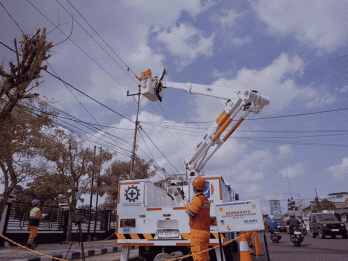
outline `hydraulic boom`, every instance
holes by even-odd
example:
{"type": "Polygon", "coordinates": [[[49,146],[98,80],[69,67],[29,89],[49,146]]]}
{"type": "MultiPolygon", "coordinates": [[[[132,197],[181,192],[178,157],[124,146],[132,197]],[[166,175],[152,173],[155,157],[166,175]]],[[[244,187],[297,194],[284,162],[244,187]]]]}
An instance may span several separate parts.
{"type": "Polygon", "coordinates": [[[184,83],[168,82],[162,81],[167,72],[165,67],[163,67],[160,77],[152,78],[152,74],[150,69],[142,73],[141,78],[136,77],[141,83],[141,93],[151,101],[162,100],[165,88],[170,88],[181,89],[191,93],[214,97],[221,99],[226,101],[224,109],[213,124],[209,128],[202,139],[197,146],[197,150],[190,160],[184,163],[187,177],[194,177],[202,174],[202,170],[206,163],[239,126],[251,112],[257,114],[267,105],[271,102],[268,97],[263,96],[254,90],[247,90],[227,88],[209,85],[204,85],[189,83],[184,83]],[[226,130],[238,113],[243,114],[226,134],[222,135],[226,130]]]}

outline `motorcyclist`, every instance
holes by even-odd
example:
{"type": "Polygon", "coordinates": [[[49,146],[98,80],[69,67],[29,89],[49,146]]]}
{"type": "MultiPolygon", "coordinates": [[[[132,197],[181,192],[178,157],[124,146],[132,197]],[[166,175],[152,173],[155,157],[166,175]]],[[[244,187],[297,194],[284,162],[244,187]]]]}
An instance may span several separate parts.
{"type": "Polygon", "coordinates": [[[287,220],[286,224],[289,225],[289,234],[292,235],[295,227],[296,227],[301,224],[299,220],[295,218],[295,214],[291,213],[293,214],[290,214],[290,218],[287,220]]]}
{"type": "Polygon", "coordinates": [[[268,222],[269,227],[269,231],[270,235],[274,232],[274,229],[276,229],[278,225],[276,220],[275,219],[274,215],[272,215],[271,214],[270,219],[268,222]]]}

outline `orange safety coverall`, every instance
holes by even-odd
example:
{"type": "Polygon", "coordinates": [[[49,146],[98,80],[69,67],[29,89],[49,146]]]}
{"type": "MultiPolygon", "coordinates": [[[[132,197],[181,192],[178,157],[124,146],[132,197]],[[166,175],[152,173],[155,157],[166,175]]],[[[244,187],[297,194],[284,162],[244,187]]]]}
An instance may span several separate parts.
{"type": "Polygon", "coordinates": [[[34,207],[30,212],[29,228],[30,232],[28,243],[26,244],[31,245],[34,243],[34,239],[36,238],[38,230],[39,224],[40,219],[42,219],[41,212],[39,208],[38,207],[34,207]]]}
{"type": "Polygon", "coordinates": [[[191,252],[193,253],[193,258],[195,261],[202,260],[206,261],[210,260],[208,251],[201,253],[195,254],[198,252],[208,249],[210,236],[210,203],[208,199],[204,196],[203,192],[199,192],[193,197],[190,205],[186,204],[185,207],[186,212],[189,216],[190,220],[189,222],[190,228],[191,252]]]}

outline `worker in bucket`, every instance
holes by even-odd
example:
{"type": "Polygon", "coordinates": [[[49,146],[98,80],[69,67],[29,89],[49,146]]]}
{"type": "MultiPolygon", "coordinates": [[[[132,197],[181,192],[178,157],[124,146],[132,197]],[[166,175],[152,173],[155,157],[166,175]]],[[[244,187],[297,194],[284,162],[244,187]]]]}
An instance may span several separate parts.
{"type": "Polygon", "coordinates": [[[40,221],[41,220],[45,217],[41,214],[41,211],[39,207],[40,205],[40,200],[36,199],[35,198],[32,202],[32,205],[33,207],[30,212],[29,227],[30,233],[29,238],[27,243],[27,247],[32,249],[37,246],[34,242],[35,237],[36,238],[40,221]]]}
{"type": "Polygon", "coordinates": [[[193,182],[193,189],[195,194],[190,205],[186,204],[185,209],[190,219],[189,223],[190,227],[191,253],[192,252],[194,261],[201,260],[210,260],[209,255],[209,251],[201,253],[196,253],[208,249],[210,236],[210,203],[206,196],[203,193],[203,191],[206,187],[206,181],[202,177],[198,176],[193,182]]]}

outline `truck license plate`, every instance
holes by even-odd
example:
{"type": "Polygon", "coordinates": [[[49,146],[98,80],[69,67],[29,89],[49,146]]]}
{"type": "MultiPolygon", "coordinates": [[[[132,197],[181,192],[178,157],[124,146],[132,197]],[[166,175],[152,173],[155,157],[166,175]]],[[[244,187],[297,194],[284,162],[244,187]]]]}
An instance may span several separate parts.
{"type": "Polygon", "coordinates": [[[338,229],[331,229],[331,231],[335,231],[338,232],[340,230],[338,229]]]}
{"type": "Polygon", "coordinates": [[[158,238],[178,238],[179,236],[179,232],[176,230],[161,230],[159,231],[158,232],[158,238]]]}

